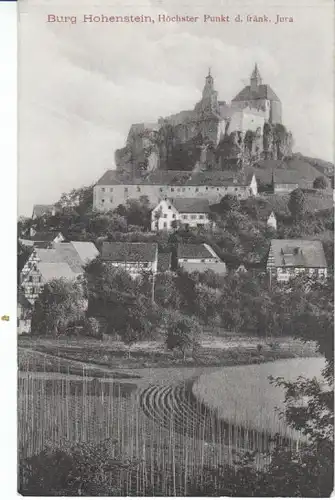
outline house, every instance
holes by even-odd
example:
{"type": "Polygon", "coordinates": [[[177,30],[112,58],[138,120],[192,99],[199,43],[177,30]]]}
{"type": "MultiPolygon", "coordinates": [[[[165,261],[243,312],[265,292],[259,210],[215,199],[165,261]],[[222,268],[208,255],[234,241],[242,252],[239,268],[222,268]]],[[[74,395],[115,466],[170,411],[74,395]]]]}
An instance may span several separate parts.
{"type": "Polygon", "coordinates": [[[66,243],[62,242],[53,245],[53,248],[35,248],[29,257],[20,274],[20,283],[25,296],[29,302],[33,304],[41,292],[45,283],[50,280],[62,278],[70,280],[74,280],[83,274],[84,266],[97,257],[99,253],[94,244],[90,242],[70,242],[66,243]]]}
{"type": "Polygon", "coordinates": [[[277,169],[273,172],[272,179],[273,190],[274,194],[288,194],[295,190],[299,188],[304,189],[309,189],[313,187],[313,182],[309,181],[302,177],[301,173],[299,171],[287,168],[283,168],[281,169],[277,169]]]}
{"type": "Polygon", "coordinates": [[[32,304],[26,299],[25,295],[21,289],[18,291],[17,304],[17,334],[27,334],[31,332],[31,324],[32,308],[32,304]]]}
{"type": "Polygon", "coordinates": [[[247,198],[251,196],[257,196],[258,190],[256,177],[253,172],[248,172],[245,176],[242,172],[238,174],[230,170],[224,170],[209,172],[168,171],[156,170],[140,177],[130,176],[114,170],[109,170],[98,181],[93,190],[93,209],[99,211],[109,211],[125,203],[130,199],[139,199],[143,196],[147,197],[151,207],[156,207],[159,202],[165,199],[188,198],[201,198],[206,199],[211,203],[216,203],[227,194],[231,194],[241,199],[247,198]]]}
{"type": "Polygon", "coordinates": [[[45,205],[34,205],[33,209],[32,218],[33,219],[47,215],[55,215],[57,211],[56,207],[53,205],[47,204],[43,204],[45,205]]]}
{"type": "Polygon", "coordinates": [[[101,254],[102,260],[114,267],[123,268],[134,278],[140,275],[143,271],[151,272],[156,275],[158,267],[158,247],[157,243],[144,243],[122,242],[103,242],[101,254]]]}
{"type": "Polygon", "coordinates": [[[200,272],[204,272],[207,270],[211,270],[218,274],[226,274],[227,270],[225,264],[208,244],[202,243],[204,244],[179,244],[177,247],[177,263],[180,268],[190,273],[195,271],[200,272]]]}
{"type": "Polygon", "coordinates": [[[210,209],[208,200],[195,198],[178,198],[173,200],[163,200],[153,209],[151,216],[151,227],[152,231],[171,230],[181,226],[182,225],[186,227],[200,227],[209,226],[211,222],[209,217],[210,209]]]}
{"type": "Polygon", "coordinates": [[[65,240],[65,239],[61,232],[57,231],[37,232],[33,231],[33,232],[29,238],[20,238],[19,240],[23,245],[28,246],[51,247],[55,243],[59,243],[65,240]]]}
{"type": "Polygon", "coordinates": [[[280,282],[288,282],[290,278],[294,277],[301,273],[308,273],[309,277],[322,278],[327,277],[327,264],[322,243],[321,241],[317,240],[279,239],[273,239],[271,242],[266,267],[268,273],[280,282]]]}

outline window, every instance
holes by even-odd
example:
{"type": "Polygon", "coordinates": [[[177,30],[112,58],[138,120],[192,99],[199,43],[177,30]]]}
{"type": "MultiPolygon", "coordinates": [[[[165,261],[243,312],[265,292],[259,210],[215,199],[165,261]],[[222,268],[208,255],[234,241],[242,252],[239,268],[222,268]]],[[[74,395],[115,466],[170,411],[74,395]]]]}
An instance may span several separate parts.
{"type": "Polygon", "coordinates": [[[173,213],[172,218],[175,219],[176,217],[175,213],[174,215],[173,213]]]}
{"type": "Polygon", "coordinates": [[[137,186],[137,192],[141,192],[141,190],[140,186],[137,186]]]}
{"type": "Polygon", "coordinates": [[[185,188],[182,188],[182,192],[185,192],[185,188]]]}
{"type": "Polygon", "coordinates": [[[177,188],[177,192],[180,192],[180,188],[177,188]]]}
{"type": "Polygon", "coordinates": [[[166,228],[167,228],[167,222],[164,222],[163,227],[166,228]]]}
{"type": "Polygon", "coordinates": [[[104,192],[105,192],[105,188],[101,188],[101,191],[104,192]]]}
{"type": "Polygon", "coordinates": [[[124,190],[125,193],[129,192],[128,191],[128,187],[125,187],[124,190]]]}
{"type": "Polygon", "coordinates": [[[204,215],[199,215],[199,219],[204,219],[204,215]]]}
{"type": "Polygon", "coordinates": [[[33,281],[33,277],[31,276],[29,276],[29,282],[32,282],[33,281]]]}
{"type": "Polygon", "coordinates": [[[204,188],[207,190],[205,191],[208,191],[208,187],[204,188]]]}
{"type": "Polygon", "coordinates": [[[109,190],[111,192],[113,192],[113,187],[110,187],[109,190]]]}
{"type": "Polygon", "coordinates": [[[188,218],[188,216],[186,215],[182,215],[182,217],[184,220],[188,218]]]}
{"type": "Polygon", "coordinates": [[[163,188],[160,188],[159,191],[162,192],[163,192],[163,188]]]}
{"type": "Polygon", "coordinates": [[[28,262],[28,268],[31,269],[32,265],[32,263],[30,262],[28,262]]]}
{"type": "Polygon", "coordinates": [[[171,192],[174,192],[174,188],[171,187],[170,190],[171,188],[171,192]]]}
{"type": "Polygon", "coordinates": [[[113,197],[110,197],[110,202],[113,203],[113,197]]]}
{"type": "Polygon", "coordinates": [[[238,191],[238,188],[235,188],[235,191],[238,191]]]}
{"type": "Polygon", "coordinates": [[[101,202],[104,203],[105,201],[105,199],[102,199],[101,202]]]}
{"type": "Polygon", "coordinates": [[[219,187],[217,187],[217,191],[219,191],[219,187]]]}
{"type": "Polygon", "coordinates": [[[168,209],[172,210],[170,209],[172,208],[171,205],[170,206],[169,204],[168,209]]]}
{"type": "Polygon", "coordinates": [[[163,214],[163,218],[167,218],[167,214],[163,214]]]}
{"type": "Polygon", "coordinates": [[[199,188],[197,188],[196,187],[195,192],[198,192],[199,190],[199,188]]]}
{"type": "Polygon", "coordinates": [[[41,276],[38,277],[38,282],[41,283],[41,276]]]}
{"type": "Polygon", "coordinates": [[[195,220],[196,219],[196,215],[191,215],[191,220],[195,220]]]}

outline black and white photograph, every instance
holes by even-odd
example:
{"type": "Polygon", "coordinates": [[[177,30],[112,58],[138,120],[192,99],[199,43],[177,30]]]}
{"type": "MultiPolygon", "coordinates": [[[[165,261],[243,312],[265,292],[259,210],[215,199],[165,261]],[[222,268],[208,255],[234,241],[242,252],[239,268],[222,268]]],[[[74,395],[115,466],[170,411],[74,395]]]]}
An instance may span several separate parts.
{"type": "Polygon", "coordinates": [[[331,497],[333,490],[334,450],[333,338],[334,328],[334,94],[334,6],[331,0],[275,1],[166,1],[18,0],[18,124],[17,317],[17,491],[22,496],[155,497],[331,497]]]}

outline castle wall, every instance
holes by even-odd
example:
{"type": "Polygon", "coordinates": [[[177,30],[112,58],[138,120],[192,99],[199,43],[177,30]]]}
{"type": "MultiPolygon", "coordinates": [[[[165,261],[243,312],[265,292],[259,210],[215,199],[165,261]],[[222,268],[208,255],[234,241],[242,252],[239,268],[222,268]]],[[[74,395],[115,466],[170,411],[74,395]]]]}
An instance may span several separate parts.
{"type": "Polygon", "coordinates": [[[271,103],[270,116],[270,122],[275,124],[276,123],[282,124],[282,107],[281,103],[276,101],[272,101],[271,103]]]}

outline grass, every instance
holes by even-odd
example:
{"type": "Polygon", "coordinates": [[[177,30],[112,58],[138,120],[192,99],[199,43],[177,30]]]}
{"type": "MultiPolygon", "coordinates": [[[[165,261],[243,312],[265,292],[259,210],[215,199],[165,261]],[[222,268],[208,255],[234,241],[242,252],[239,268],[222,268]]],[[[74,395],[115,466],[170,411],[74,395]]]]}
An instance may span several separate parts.
{"type": "Polygon", "coordinates": [[[289,360],[259,365],[228,368],[211,373],[201,375],[193,387],[194,395],[211,409],[217,410],[219,416],[225,420],[248,428],[252,428],[260,431],[266,430],[274,434],[278,432],[298,440],[299,435],[287,427],[276,411],[276,407],[283,408],[284,393],[282,389],[271,385],[268,379],[270,375],[274,377],[283,377],[287,380],[293,380],[300,376],[312,377],[320,375],[324,365],[324,358],[315,358],[311,359],[303,359],[289,360]]]}
{"type": "Polygon", "coordinates": [[[96,377],[107,375],[112,370],[116,369],[121,372],[113,377],[132,378],[131,373],[124,374],[124,369],[129,371],[144,368],[190,367],[229,366],[258,363],[286,358],[315,356],[315,346],[288,338],[279,339],[276,345],[271,345],[258,338],[251,338],[228,334],[221,331],[211,335],[207,331],[204,335],[202,347],[194,358],[189,357],[184,360],[182,356],[165,350],[162,342],[152,342],[140,343],[133,346],[130,359],[128,356],[128,348],[119,342],[100,341],[93,339],[77,339],[19,338],[19,367],[24,367],[28,363],[30,371],[45,371],[59,371],[65,374],[81,375],[88,370],[96,377]],[[262,351],[258,351],[258,344],[262,344],[262,351]],[[37,353],[35,360],[31,350],[37,353]],[[83,363],[93,365],[91,366],[83,367],[83,363]],[[56,355],[57,359],[51,357],[56,355]]]}

